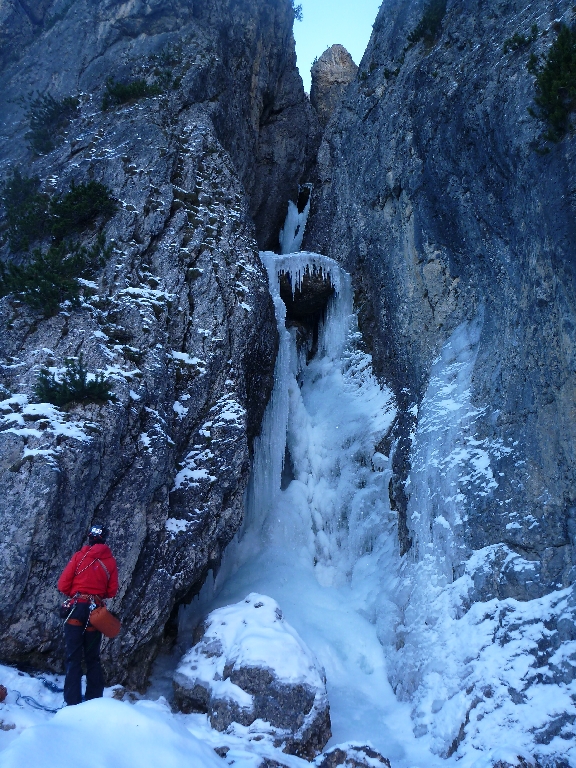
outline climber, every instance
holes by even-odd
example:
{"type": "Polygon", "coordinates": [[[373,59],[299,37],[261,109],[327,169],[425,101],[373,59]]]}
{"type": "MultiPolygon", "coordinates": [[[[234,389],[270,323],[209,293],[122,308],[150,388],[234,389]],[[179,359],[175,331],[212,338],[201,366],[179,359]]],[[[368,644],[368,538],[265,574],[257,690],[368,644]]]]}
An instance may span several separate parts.
{"type": "Polygon", "coordinates": [[[87,545],[74,554],[58,580],[58,589],[70,598],[70,611],[67,615],[64,627],[66,647],[66,675],[64,687],[64,698],[67,705],[81,704],[82,655],[85,661],[87,682],[85,700],[103,697],[104,679],[100,661],[100,647],[102,634],[90,625],[89,617],[92,607],[102,604],[104,599],[114,597],[118,590],[118,574],[116,562],[109,547],[105,543],[108,532],[106,526],[94,525],[90,530],[87,545]]]}

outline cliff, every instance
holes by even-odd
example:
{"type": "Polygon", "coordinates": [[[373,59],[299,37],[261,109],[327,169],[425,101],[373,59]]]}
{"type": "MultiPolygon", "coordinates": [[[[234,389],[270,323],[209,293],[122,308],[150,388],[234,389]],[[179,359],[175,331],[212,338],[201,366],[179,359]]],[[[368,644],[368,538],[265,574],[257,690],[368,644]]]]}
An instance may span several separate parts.
{"type": "MultiPolygon", "coordinates": [[[[543,125],[527,112],[534,99],[534,77],[526,68],[530,52],[545,53],[553,39],[556,19],[572,20],[569,4],[518,3],[448,4],[437,41],[408,43],[424,9],[421,2],[384,2],[356,81],[348,90],[342,107],[324,136],[318,159],[319,188],[304,246],[337,257],[354,276],[365,337],[369,339],[379,374],[392,383],[405,417],[397,426],[396,471],[390,494],[401,516],[406,514],[407,495],[401,486],[410,466],[409,434],[430,383],[431,370],[446,343],[462,323],[474,328],[469,344],[475,358],[470,384],[470,402],[475,410],[474,425],[466,428],[486,447],[497,483],[487,492],[462,489],[468,521],[460,536],[471,550],[502,541],[533,564],[541,588],[519,582],[513,588],[501,581],[499,589],[521,599],[572,582],[573,546],[568,523],[574,516],[574,345],[574,212],[571,180],[574,174],[574,139],[567,137],[544,154],[534,151],[543,125]],[[519,49],[503,52],[505,41],[516,33],[529,35],[533,24],[538,24],[538,40],[519,49]]],[[[410,548],[411,533],[404,529],[404,550],[410,548]]]]}
{"type": "Polygon", "coordinates": [[[104,652],[109,678],[141,687],[164,636],[174,630],[179,603],[190,599],[241,523],[251,448],[270,392],[277,340],[273,309],[256,244],[276,246],[278,229],[311,152],[307,142],[315,121],[296,69],[292,25],[294,12],[290,1],[227,0],[135,3],[83,0],[3,4],[0,110],[2,117],[0,155],[5,197],[15,169],[36,188],[40,209],[15,207],[16,226],[4,207],[2,261],[26,265],[56,242],[37,224],[43,214],[62,227],[63,208],[53,205],[95,181],[111,194],[113,215],[79,219],[64,247],[83,246],[101,255],[92,276],[81,281],[80,295],[52,313],[30,305],[14,292],[0,300],[2,401],[0,501],[2,512],[0,655],[4,660],[58,668],[62,654],[55,584],[59,573],[94,521],[110,525],[110,542],[120,565],[121,591],[113,606],[129,629],[104,652]],[[63,375],[69,358],[81,359],[90,376],[101,372],[117,400],[97,403],[73,402],[62,408],[38,404],[34,394],[40,368],[63,375]]]}
{"type": "MultiPolygon", "coordinates": [[[[563,26],[574,24],[574,10],[569,2],[435,2],[384,0],[358,74],[326,129],[318,155],[317,181],[304,248],[336,258],[352,275],[363,334],[371,350],[378,375],[394,389],[400,412],[391,435],[380,448],[391,455],[390,505],[397,512],[401,554],[396,649],[390,669],[397,696],[413,700],[417,736],[430,733],[434,750],[448,757],[466,737],[473,740],[487,709],[526,701],[527,691],[539,679],[568,685],[576,673],[572,662],[546,672],[555,649],[574,638],[575,510],[575,382],[573,374],[576,334],[574,179],[576,142],[570,131],[549,141],[546,122],[537,117],[535,77],[563,26]],[[478,622],[482,604],[494,621],[492,642],[513,655],[512,637],[533,637],[523,648],[528,672],[518,681],[503,686],[499,705],[489,673],[467,639],[466,621],[478,622]],[[509,611],[516,634],[501,619],[509,611]]],[[[533,726],[536,743],[549,744],[574,717],[560,714],[533,726]]]]}

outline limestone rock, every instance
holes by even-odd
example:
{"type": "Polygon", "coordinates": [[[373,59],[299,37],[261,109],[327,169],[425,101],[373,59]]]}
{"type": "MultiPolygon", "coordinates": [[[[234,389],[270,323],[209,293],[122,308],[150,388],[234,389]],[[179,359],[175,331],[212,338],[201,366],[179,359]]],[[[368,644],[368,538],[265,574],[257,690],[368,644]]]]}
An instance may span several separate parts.
{"type": "Polygon", "coordinates": [[[247,738],[270,738],[287,753],[311,759],[320,752],[330,737],[330,718],[324,676],[313,656],[292,627],[286,623],[276,602],[268,597],[252,593],[242,602],[212,612],[204,622],[202,638],[182,659],[174,675],[175,703],[184,712],[199,711],[208,713],[213,728],[223,732],[235,723],[249,728],[247,738]]]}
{"type": "MultiPolygon", "coordinates": [[[[473,727],[487,728],[486,716],[472,714],[483,698],[482,685],[460,677],[452,689],[463,691],[462,716],[450,722],[425,703],[424,665],[418,659],[424,646],[430,663],[442,664],[442,651],[434,652],[429,611],[430,583],[446,596],[454,584],[463,584],[454,610],[458,618],[472,616],[491,599],[503,615],[508,600],[518,601],[514,630],[527,639],[522,658],[533,657],[521,691],[512,686],[492,708],[505,707],[508,695],[516,706],[534,685],[574,679],[573,660],[541,672],[555,652],[565,660],[571,655],[568,626],[574,626],[573,585],[576,573],[576,387],[573,362],[576,352],[575,196],[576,139],[572,133],[541,151],[545,122],[534,118],[535,78],[527,67],[531,58],[545,59],[560,23],[573,26],[576,16],[572,3],[564,0],[553,8],[544,0],[526,4],[518,0],[436,4],[446,10],[431,38],[418,40],[413,37],[428,5],[418,0],[386,0],[381,7],[358,75],[326,129],[318,155],[318,176],[304,247],[337,259],[352,275],[361,328],[379,377],[393,388],[400,411],[388,441],[393,473],[389,487],[390,506],[397,513],[402,567],[419,585],[401,605],[403,626],[389,671],[397,696],[413,702],[413,717],[429,717],[414,730],[421,737],[425,731],[440,755],[462,754],[473,727]],[[508,48],[511,39],[527,40],[515,49],[508,48]]],[[[571,715],[550,713],[534,732],[534,756],[561,733],[572,739],[571,715]]],[[[510,630],[492,641],[505,655],[515,653],[510,630]]],[[[470,669],[481,662],[468,656],[464,640],[461,651],[470,669]]]]}
{"type": "Polygon", "coordinates": [[[356,78],[358,67],[344,46],[335,44],[324,52],[314,63],[311,70],[312,77],[310,99],[312,105],[317,111],[320,124],[324,129],[334,111],[339,104],[349,84],[356,78]]]}

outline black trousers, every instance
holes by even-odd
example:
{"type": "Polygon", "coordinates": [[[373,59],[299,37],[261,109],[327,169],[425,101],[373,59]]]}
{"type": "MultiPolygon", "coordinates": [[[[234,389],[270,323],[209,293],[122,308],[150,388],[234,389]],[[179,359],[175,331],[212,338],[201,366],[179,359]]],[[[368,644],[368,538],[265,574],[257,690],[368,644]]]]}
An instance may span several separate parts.
{"type": "Polygon", "coordinates": [[[89,605],[85,603],[78,603],[71,617],[82,622],[82,626],[64,624],[64,631],[66,646],[66,675],[64,687],[64,698],[67,705],[75,705],[82,702],[81,686],[82,670],[82,658],[84,657],[86,669],[87,684],[85,698],[87,700],[102,697],[104,688],[104,679],[100,661],[100,647],[102,635],[99,631],[83,631],[89,617],[89,605]]]}

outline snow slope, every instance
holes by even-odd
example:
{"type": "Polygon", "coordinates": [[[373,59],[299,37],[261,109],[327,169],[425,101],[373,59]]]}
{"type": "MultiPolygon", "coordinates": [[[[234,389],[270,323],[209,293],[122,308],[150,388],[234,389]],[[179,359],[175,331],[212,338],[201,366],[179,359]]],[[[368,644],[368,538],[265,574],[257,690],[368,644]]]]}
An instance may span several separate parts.
{"type": "Polygon", "coordinates": [[[218,768],[223,764],[211,747],[193,735],[173,717],[165,704],[142,701],[132,705],[109,698],[103,698],[61,710],[49,721],[25,730],[0,756],[0,767],[5,768],[21,768],[25,766],[41,766],[45,768],[59,768],[80,763],[87,768],[131,768],[136,765],[145,768],[218,768]]]}

